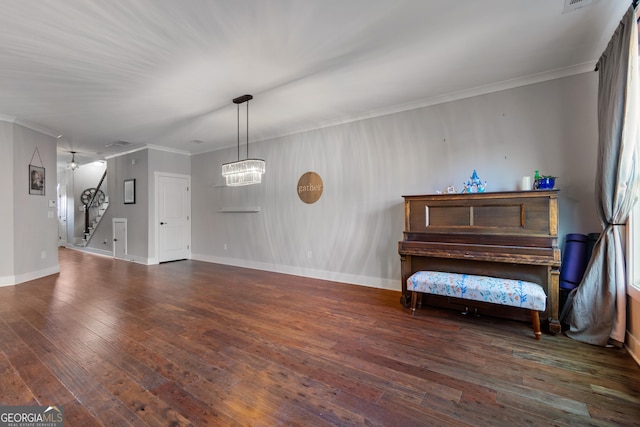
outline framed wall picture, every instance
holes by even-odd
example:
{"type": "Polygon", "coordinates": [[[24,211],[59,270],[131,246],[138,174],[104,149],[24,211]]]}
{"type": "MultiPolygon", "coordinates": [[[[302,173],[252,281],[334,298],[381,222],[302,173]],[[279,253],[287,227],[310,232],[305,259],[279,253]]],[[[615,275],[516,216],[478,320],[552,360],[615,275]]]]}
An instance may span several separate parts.
{"type": "Polygon", "coordinates": [[[136,192],[135,183],[136,179],[127,179],[129,180],[124,180],[124,204],[135,204],[135,190],[136,192]]]}
{"type": "Polygon", "coordinates": [[[45,195],[45,168],[43,167],[33,165],[29,165],[29,194],[34,195],[45,195]]]}

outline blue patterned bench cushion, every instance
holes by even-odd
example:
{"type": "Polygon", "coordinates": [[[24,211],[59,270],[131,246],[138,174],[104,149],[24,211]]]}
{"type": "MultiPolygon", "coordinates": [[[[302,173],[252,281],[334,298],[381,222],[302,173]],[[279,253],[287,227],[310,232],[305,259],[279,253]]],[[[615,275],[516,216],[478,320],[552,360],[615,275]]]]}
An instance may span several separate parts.
{"type": "Polygon", "coordinates": [[[546,306],[546,295],[542,287],[535,283],[518,280],[454,273],[431,271],[418,271],[407,279],[407,289],[411,291],[426,293],[511,306],[540,311],[544,311],[546,306]]]}

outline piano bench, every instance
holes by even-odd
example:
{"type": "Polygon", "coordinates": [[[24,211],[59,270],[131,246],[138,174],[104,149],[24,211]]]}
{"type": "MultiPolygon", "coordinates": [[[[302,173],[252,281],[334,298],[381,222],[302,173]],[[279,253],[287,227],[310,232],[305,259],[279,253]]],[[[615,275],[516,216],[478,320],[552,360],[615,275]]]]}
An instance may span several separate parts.
{"type": "Polygon", "coordinates": [[[415,310],[422,293],[431,294],[517,307],[530,310],[531,314],[535,338],[540,341],[541,335],[539,312],[545,310],[547,297],[542,287],[536,283],[519,280],[464,274],[434,271],[418,271],[410,276],[407,280],[407,289],[412,291],[411,308],[412,315],[415,315],[415,310]]]}

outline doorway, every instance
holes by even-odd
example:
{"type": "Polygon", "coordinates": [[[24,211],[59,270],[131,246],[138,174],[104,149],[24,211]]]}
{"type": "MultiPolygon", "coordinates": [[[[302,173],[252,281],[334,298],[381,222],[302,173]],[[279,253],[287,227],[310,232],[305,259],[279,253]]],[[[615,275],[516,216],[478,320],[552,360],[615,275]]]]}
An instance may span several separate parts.
{"type": "Polygon", "coordinates": [[[186,259],[190,259],[190,240],[191,234],[190,209],[191,205],[190,190],[190,176],[184,175],[155,172],[156,185],[157,221],[156,225],[158,263],[186,259]]]}
{"type": "Polygon", "coordinates": [[[113,242],[113,257],[117,259],[126,259],[127,251],[127,218],[112,218],[113,242]]]}

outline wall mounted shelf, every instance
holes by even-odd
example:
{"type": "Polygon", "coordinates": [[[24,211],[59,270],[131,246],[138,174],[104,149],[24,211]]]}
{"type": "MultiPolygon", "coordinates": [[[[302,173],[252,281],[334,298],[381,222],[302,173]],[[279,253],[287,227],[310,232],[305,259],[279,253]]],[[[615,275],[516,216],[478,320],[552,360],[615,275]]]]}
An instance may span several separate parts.
{"type": "Polygon", "coordinates": [[[217,212],[224,213],[253,213],[260,212],[262,207],[256,206],[252,207],[230,207],[220,208],[217,212]]]}

